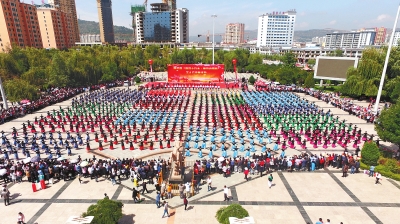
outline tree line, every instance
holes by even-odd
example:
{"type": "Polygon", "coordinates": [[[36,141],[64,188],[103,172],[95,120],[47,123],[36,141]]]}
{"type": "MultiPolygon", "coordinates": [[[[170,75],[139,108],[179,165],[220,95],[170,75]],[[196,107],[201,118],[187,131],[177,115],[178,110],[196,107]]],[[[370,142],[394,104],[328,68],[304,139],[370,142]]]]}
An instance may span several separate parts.
{"type": "MultiPolygon", "coordinates": [[[[3,80],[7,96],[12,102],[27,98],[33,100],[41,95],[37,93],[52,87],[83,87],[132,77],[141,71],[149,71],[148,59],[153,59],[153,72],[165,72],[168,64],[176,63],[189,64],[201,63],[212,64],[212,51],[206,49],[186,48],[182,50],[165,46],[161,48],[159,45],[151,45],[144,48],[140,46],[130,46],[122,48],[115,46],[76,47],[64,50],[50,49],[20,48],[15,46],[6,53],[0,53],[0,76],[3,80]]],[[[284,64],[276,65],[264,65],[263,60],[265,56],[260,54],[252,54],[246,49],[237,49],[233,51],[215,50],[215,63],[224,64],[227,71],[233,71],[232,59],[236,58],[238,72],[258,73],[263,77],[285,84],[304,84],[309,73],[295,67],[296,57],[291,53],[275,57],[284,64]]]]}
{"type": "MultiPolygon", "coordinates": [[[[362,97],[376,97],[377,95],[385,59],[388,48],[384,47],[379,49],[373,48],[364,49],[361,59],[358,64],[357,68],[350,68],[347,73],[347,79],[343,86],[339,90],[345,95],[357,98],[362,97]]],[[[394,47],[391,52],[382,93],[382,99],[391,102],[396,102],[400,96],[400,48],[394,47]]]]}

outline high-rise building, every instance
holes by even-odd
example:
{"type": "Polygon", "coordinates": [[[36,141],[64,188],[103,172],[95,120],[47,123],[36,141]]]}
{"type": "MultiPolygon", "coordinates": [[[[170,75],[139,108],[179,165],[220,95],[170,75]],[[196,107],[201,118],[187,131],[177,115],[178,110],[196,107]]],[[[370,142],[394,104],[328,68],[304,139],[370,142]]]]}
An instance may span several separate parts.
{"type": "Polygon", "coordinates": [[[325,47],[328,48],[335,49],[356,48],[363,48],[367,46],[371,46],[374,45],[374,41],[375,39],[376,33],[374,28],[370,29],[364,29],[363,31],[359,32],[339,33],[335,33],[327,34],[326,37],[326,42],[325,47]]]}
{"type": "MultiPolygon", "coordinates": [[[[394,37],[393,41],[392,46],[400,46],[399,44],[400,38],[400,31],[395,31],[394,37]]],[[[388,43],[390,39],[390,35],[388,39],[388,43]]]]}
{"type": "Polygon", "coordinates": [[[47,4],[43,4],[41,5],[37,5],[37,15],[42,36],[43,48],[51,48],[62,49],[69,48],[75,45],[75,34],[73,14],[69,13],[56,9],[53,5],[47,4]]]}
{"type": "Polygon", "coordinates": [[[285,12],[275,12],[264,14],[259,17],[258,24],[257,47],[273,47],[288,46],[292,46],[293,42],[293,38],[295,25],[296,16],[296,12],[293,8],[293,10],[289,10],[285,12]]]}
{"type": "Polygon", "coordinates": [[[176,0],[162,0],[163,3],[168,5],[170,11],[171,10],[175,10],[176,8],[176,0]]]}
{"type": "Polygon", "coordinates": [[[98,13],[99,17],[100,32],[101,42],[104,43],[113,43],[115,42],[114,33],[113,21],[112,8],[112,1],[110,0],[97,0],[98,13]]]}
{"type": "Polygon", "coordinates": [[[136,43],[152,42],[155,43],[185,43],[189,42],[189,10],[185,8],[179,9],[173,9],[166,3],[153,3],[151,6],[151,12],[146,12],[141,6],[132,6],[131,11],[133,18],[134,38],[136,43]]]}
{"type": "Polygon", "coordinates": [[[232,44],[238,44],[243,43],[245,42],[244,37],[245,28],[245,24],[241,23],[229,23],[231,24],[227,24],[226,27],[225,34],[223,42],[225,43],[232,44]]]}
{"type": "Polygon", "coordinates": [[[374,45],[381,45],[385,43],[386,36],[387,30],[387,28],[383,27],[379,27],[381,28],[375,28],[376,32],[375,41],[374,40],[374,45]]]}
{"type": "Polygon", "coordinates": [[[39,24],[37,16],[36,7],[30,4],[21,3],[20,0],[1,0],[0,3],[0,52],[4,52],[14,44],[21,47],[31,47],[42,48],[42,39],[40,31],[39,24]]]}
{"type": "Polygon", "coordinates": [[[56,8],[57,8],[63,12],[68,13],[72,16],[73,24],[72,22],[72,27],[74,30],[75,37],[74,38],[75,42],[79,42],[80,41],[79,30],[77,14],[75,0],[48,0],[48,3],[56,8]]]}

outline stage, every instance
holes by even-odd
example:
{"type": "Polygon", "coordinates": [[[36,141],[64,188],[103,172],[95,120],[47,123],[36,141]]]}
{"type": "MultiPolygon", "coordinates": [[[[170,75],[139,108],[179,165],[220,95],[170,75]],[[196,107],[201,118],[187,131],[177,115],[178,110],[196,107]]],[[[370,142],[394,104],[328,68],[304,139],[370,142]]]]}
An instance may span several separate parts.
{"type": "Polygon", "coordinates": [[[239,84],[235,82],[208,82],[210,83],[204,82],[187,82],[183,83],[165,82],[149,82],[144,85],[145,88],[150,88],[154,89],[161,88],[208,88],[212,89],[213,88],[217,89],[230,88],[240,88],[239,84]]]}

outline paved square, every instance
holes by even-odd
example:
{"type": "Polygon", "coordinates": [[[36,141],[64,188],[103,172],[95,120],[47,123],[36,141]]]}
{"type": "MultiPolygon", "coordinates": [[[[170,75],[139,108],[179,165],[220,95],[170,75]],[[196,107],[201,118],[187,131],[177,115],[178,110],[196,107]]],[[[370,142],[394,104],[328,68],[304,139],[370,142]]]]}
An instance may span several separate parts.
{"type": "MultiPolygon", "coordinates": [[[[244,206],[257,223],[315,223],[318,218],[331,219],[331,223],[395,223],[400,210],[399,182],[384,178],[381,185],[375,185],[374,180],[361,173],[342,178],[339,170],[330,167],[312,172],[305,171],[289,173],[285,171],[273,172],[274,180],[274,186],[269,190],[267,177],[251,176],[249,181],[245,181],[243,173],[233,173],[227,179],[219,174],[212,174],[213,190],[207,192],[207,185],[201,184],[199,193],[189,198],[189,211],[184,211],[183,200],[176,196],[169,200],[171,217],[162,219],[163,208],[157,209],[155,203],[155,185],[147,185],[150,193],[143,195],[144,201],[137,203],[133,203],[131,190],[134,184],[129,180],[123,180],[120,184],[112,185],[110,180],[99,178],[99,182],[82,177],[83,183],[79,184],[77,179],[59,182],[52,185],[47,185],[47,189],[33,193],[31,186],[24,177],[24,183],[8,185],[13,198],[10,206],[1,208],[4,215],[0,218],[0,223],[15,223],[19,210],[25,214],[27,223],[65,223],[69,217],[82,214],[90,205],[103,198],[106,192],[111,199],[123,201],[124,205],[123,211],[125,215],[119,222],[124,224],[141,223],[157,224],[216,223],[215,214],[220,207],[234,203],[238,203],[244,206]],[[224,184],[231,189],[233,201],[223,202],[223,188],[224,184]]],[[[106,150],[98,151],[98,143],[94,142],[94,134],[90,133],[90,145],[93,150],[88,154],[83,145],[72,151],[74,160],[79,154],[83,158],[90,158],[94,155],[98,158],[138,158],[151,159],[159,157],[166,158],[170,157],[172,149],[159,149],[159,143],[155,143],[155,150],[138,150],[138,144],[134,144],[135,150],[122,150],[119,143],[114,150],[109,150],[109,143],[103,145],[106,150]]],[[[341,110],[304,94],[297,95],[304,97],[324,109],[329,109],[342,120],[347,119],[346,123],[356,124],[374,135],[373,126],[358,118],[347,114],[341,110]]],[[[57,109],[61,106],[66,107],[71,105],[71,100],[69,100],[0,126],[10,136],[10,131],[13,126],[20,126],[29,119],[32,123],[35,116],[45,115],[48,110],[57,109]]],[[[320,144],[316,149],[307,142],[308,150],[301,150],[296,143],[296,149],[286,149],[286,155],[290,156],[304,152],[319,154],[328,153],[342,153],[343,147],[323,149],[320,144]]],[[[188,162],[193,162],[198,159],[197,149],[192,149],[192,156],[187,158],[188,162]]],[[[228,119],[234,115],[233,110],[223,113],[224,119],[228,119]]],[[[262,144],[258,144],[260,140],[256,138],[256,154],[260,153],[262,144]]],[[[230,147],[227,151],[229,158],[234,154],[230,147]]],[[[218,149],[213,156],[221,156],[222,151],[218,149]]],[[[209,141],[211,137],[210,132],[203,137],[209,141]]],[[[208,157],[208,152],[204,151],[203,159],[208,157]]],[[[222,97],[226,92],[221,91],[217,93],[222,97]]],[[[221,136],[218,132],[217,142],[220,142],[221,136]]],[[[212,102],[210,98],[203,98],[208,102],[212,102]]],[[[249,139],[245,137],[246,144],[249,144],[249,139]]],[[[200,109],[200,104],[192,104],[196,106],[200,109]]],[[[225,145],[231,147],[231,141],[225,145]]],[[[238,152],[242,157],[245,152],[238,152]]],[[[278,149],[277,156],[282,152],[278,149]]],[[[67,133],[62,133],[64,139],[67,133]]],[[[210,146],[210,140],[205,146],[210,146]]],[[[65,154],[65,148],[60,151],[65,154]]],[[[189,144],[194,145],[193,139],[189,144]]],[[[273,147],[269,142],[268,147],[273,147]]],[[[353,152],[353,147],[348,148],[353,152]]],[[[190,101],[194,98],[192,94],[190,101]]],[[[153,133],[149,135],[154,138],[153,133]]]]}
{"type": "Polygon", "coordinates": [[[305,172],[299,173],[285,173],[284,176],[288,181],[294,192],[300,201],[313,202],[351,202],[353,201],[328,174],[324,173],[317,174],[305,172]]]}

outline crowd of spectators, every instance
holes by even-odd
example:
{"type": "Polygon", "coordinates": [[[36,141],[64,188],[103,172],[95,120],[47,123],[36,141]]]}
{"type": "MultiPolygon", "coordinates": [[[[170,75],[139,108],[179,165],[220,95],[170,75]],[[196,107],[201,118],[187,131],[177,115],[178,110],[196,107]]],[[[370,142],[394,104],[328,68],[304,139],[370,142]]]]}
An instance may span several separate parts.
{"type": "MultiPolygon", "coordinates": [[[[373,123],[383,108],[379,108],[377,114],[374,113],[374,109],[375,99],[370,98],[368,106],[361,106],[354,102],[354,99],[350,98],[342,98],[339,92],[333,92],[325,93],[321,91],[313,89],[305,89],[306,93],[325,102],[343,110],[347,112],[351,115],[354,115],[361,119],[366,120],[367,123],[373,123]]],[[[388,108],[390,105],[387,103],[385,103],[384,108],[388,108]]]]}
{"type": "Polygon", "coordinates": [[[41,93],[40,98],[34,101],[17,102],[13,102],[8,105],[8,109],[5,108],[2,102],[0,105],[0,113],[1,115],[0,120],[0,124],[1,124],[34,112],[48,106],[61,102],[77,95],[85,91],[90,91],[95,90],[101,88],[108,88],[116,86],[122,86],[124,81],[115,81],[115,82],[104,84],[95,85],[88,87],[73,88],[69,87],[57,88],[51,88],[46,91],[41,93]]]}

